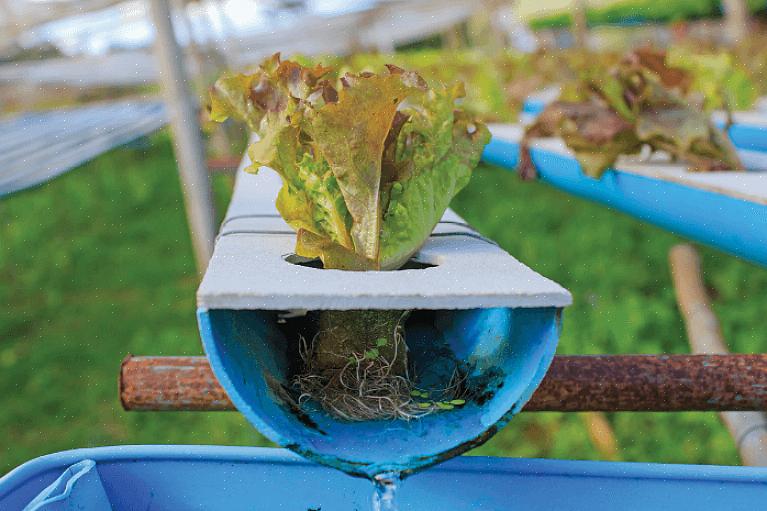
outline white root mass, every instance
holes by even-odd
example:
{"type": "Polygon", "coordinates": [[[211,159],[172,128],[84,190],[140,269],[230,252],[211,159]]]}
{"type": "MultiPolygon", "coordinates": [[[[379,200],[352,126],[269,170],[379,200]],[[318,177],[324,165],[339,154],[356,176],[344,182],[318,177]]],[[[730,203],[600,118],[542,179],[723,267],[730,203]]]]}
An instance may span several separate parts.
{"type": "MultiPolygon", "coordinates": [[[[293,378],[292,385],[299,391],[298,404],[303,404],[310,400],[318,402],[324,410],[336,418],[349,421],[394,420],[411,420],[451,407],[444,402],[459,398],[463,392],[464,378],[456,368],[447,387],[431,394],[439,396],[439,400],[424,400],[415,396],[427,396],[426,392],[416,388],[407,370],[403,376],[393,371],[394,363],[381,355],[371,357],[369,353],[352,353],[345,365],[331,373],[318,371],[314,362],[316,336],[310,343],[300,338],[299,354],[303,363],[303,372],[293,378]]],[[[393,360],[397,359],[396,346],[405,346],[401,331],[397,330],[395,334],[395,348],[393,360]]]]}

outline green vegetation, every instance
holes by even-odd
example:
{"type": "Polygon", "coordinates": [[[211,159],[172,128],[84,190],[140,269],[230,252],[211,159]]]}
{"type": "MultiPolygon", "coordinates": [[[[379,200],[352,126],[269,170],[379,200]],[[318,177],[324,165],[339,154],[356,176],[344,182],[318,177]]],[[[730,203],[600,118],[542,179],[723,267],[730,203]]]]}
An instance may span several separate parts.
{"type": "MultiPolygon", "coordinates": [[[[202,354],[195,318],[196,273],[169,136],[163,133],[153,138],[150,149],[122,148],[109,153],[40,188],[0,199],[0,304],[0,407],[0,474],[32,457],[58,450],[108,444],[201,443],[259,444],[264,440],[238,414],[152,413],[124,413],[118,403],[116,380],[121,359],[128,353],[169,355],[202,354]]],[[[228,178],[217,175],[216,186],[218,198],[225,199],[228,178]]]]}
{"type": "MultiPolygon", "coordinates": [[[[264,439],[237,413],[125,413],[118,404],[116,382],[120,360],[128,353],[151,355],[202,354],[194,314],[197,281],[169,139],[163,132],[147,150],[123,148],[111,152],[41,188],[0,199],[0,302],[0,448],[0,473],[38,455],[69,448],[115,444],[189,443],[244,445],[267,445],[264,439]]],[[[683,326],[674,302],[666,258],[667,250],[680,238],[536,183],[521,183],[513,173],[481,165],[469,186],[453,202],[458,212],[525,263],[571,289],[576,303],[567,311],[560,353],[686,353],[683,326]]],[[[624,460],[677,462],[738,463],[735,446],[714,414],[623,414],[611,415],[624,460]]],[[[726,336],[733,351],[766,351],[767,341],[760,332],[766,303],[767,271],[712,250],[703,250],[703,261],[726,336]]],[[[598,459],[579,416],[547,413],[523,414],[475,454],[598,459]]],[[[225,203],[230,179],[216,176],[218,202],[225,203]]]]}
{"type": "MultiPolygon", "coordinates": [[[[689,353],[681,317],[676,308],[667,259],[668,250],[682,239],[616,212],[576,198],[536,182],[521,182],[516,174],[497,168],[485,166],[476,171],[470,185],[454,200],[453,208],[485,235],[492,238],[521,261],[571,290],[575,303],[565,311],[563,335],[557,352],[561,354],[633,353],[689,353]]],[[[714,413],[622,413],[609,415],[619,443],[621,459],[628,461],[730,464],[738,464],[737,449],[714,413]]],[[[761,320],[767,301],[763,291],[767,285],[767,270],[711,249],[701,248],[702,264],[726,338],[732,352],[764,352],[767,348],[761,320]]],[[[472,454],[585,459],[599,459],[578,414],[530,413],[517,416],[508,427],[472,454]]]]}
{"type": "MultiPolygon", "coordinates": [[[[529,95],[552,85],[563,87],[562,100],[584,99],[584,82],[601,83],[621,61],[624,52],[607,51],[589,52],[573,49],[523,54],[512,51],[490,53],[473,48],[460,50],[423,50],[402,52],[391,55],[372,53],[358,53],[346,57],[324,56],[314,59],[298,58],[304,65],[320,64],[357,72],[379,72],[385,64],[394,64],[402,68],[416,71],[433,87],[440,84],[450,85],[459,81],[464,83],[466,95],[461,102],[462,109],[486,122],[516,122],[524,102],[529,95]]],[[[702,102],[706,111],[728,107],[734,110],[749,110],[758,96],[765,93],[764,77],[767,72],[767,54],[761,41],[750,40],[750,45],[731,50],[703,47],[691,43],[674,45],[668,49],[667,66],[674,68],[672,74],[688,73],[690,77],[683,82],[685,99],[696,105],[702,102]]],[[[652,52],[647,46],[644,53],[652,52]]]]}
{"type": "MultiPolygon", "coordinates": [[[[636,24],[646,22],[670,22],[708,18],[721,17],[721,2],[717,0],[676,0],[668,2],[659,2],[652,0],[617,0],[607,5],[587,8],[587,19],[590,25],[619,24],[636,24]]],[[[571,23],[571,15],[567,12],[558,12],[531,19],[530,26],[535,29],[568,27],[571,23]]],[[[748,0],[747,4],[752,12],[757,12],[767,7],[767,0],[748,0]]]]}

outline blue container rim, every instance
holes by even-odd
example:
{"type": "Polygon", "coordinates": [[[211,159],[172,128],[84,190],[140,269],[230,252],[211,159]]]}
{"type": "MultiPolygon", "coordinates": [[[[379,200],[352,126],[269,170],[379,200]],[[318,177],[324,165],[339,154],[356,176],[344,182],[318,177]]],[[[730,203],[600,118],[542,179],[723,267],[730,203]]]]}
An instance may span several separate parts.
{"type": "MultiPolygon", "coordinates": [[[[429,472],[485,472],[490,465],[494,472],[500,472],[534,476],[590,477],[594,478],[621,479],[693,481],[744,482],[767,483],[767,467],[749,467],[737,466],[672,464],[524,458],[496,458],[480,456],[461,456],[431,468],[429,472]]],[[[0,499],[40,473],[59,468],[63,469],[83,459],[90,459],[98,463],[144,460],[242,463],[257,461],[275,464],[298,464],[315,467],[320,470],[331,470],[313,463],[286,449],[259,447],[192,445],[123,445],[67,450],[34,458],[17,467],[0,479],[0,499]]]]}

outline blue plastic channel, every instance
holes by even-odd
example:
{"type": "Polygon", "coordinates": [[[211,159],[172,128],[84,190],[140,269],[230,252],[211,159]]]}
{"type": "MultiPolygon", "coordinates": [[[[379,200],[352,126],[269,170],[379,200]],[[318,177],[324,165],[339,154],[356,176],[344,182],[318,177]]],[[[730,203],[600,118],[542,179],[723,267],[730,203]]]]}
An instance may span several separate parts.
{"type": "Polygon", "coordinates": [[[515,170],[519,162],[520,152],[520,143],[507,141],[497,137],[492,137],[489,143],[486,145],[481,158],[484,162],[499,166],[511,170],[515,170]]]}
{"type": "MultiPolygon", "coordinates": [[[[241,511],[315,510],[342,511],[370,509],[371,483],[306,461],[286,450],[240,447],[185,446],[122,446],[84,449],[56,453],[29,461],[0,479],[0,510],[19,511],[71,466],[85,459],[94,460],[113,511],[176,511],[181,509],[241,511]]],[[[767,499],[767,468],[704,466],[473,457],[460,457],[409,478],[400,487],[396,498],[400,511],[539,510],[595,511],[604,510],[655,510],[692,511],[730,509],[761,509],[767,499]]],[[[83,506],[70,509],[98,510],[86,501],[83,506]]]]}
{"type": "Polygon", "coordinates": [[[530,115],[534,116],[538,116],[545,109],[549,102],[542,99],[534,98],[529,98],[524,101],[523,106],[523,112],[530,115]]]}
{"type": "Polygon", "coordinates": [[[214,373],[240,412],[261,432],[276,443],[312,460],[357,476],[370,477],[383,472],[397,471],[407,475],[462,453],[484,442],[522,408],[542,379],[554,355],[559,335],[561,310],[556,308],[488,309],[433,311],[413,311],[406,325],[406,337],[417,386],[423,389],[438,389],[447,386],[458,361],[467,373],[466,386],[469,390],[466,405],[447,411],[441,411],[416,420],[352,422],[335,419],[311,402],[298,406],[289,398],[291,377],[296,370],[297,337],[277,321],[277,312],[252,310],[198,310],[198,320],[203,344],[214,373]]]}
{"type": "MultiPolygon", "coordinates": [[[[767,127],[747,124],[733,124],[728,131],[729,137],[735,147],[743,150],[763,152],[767,152],[767,127]]],[[[724,129],[724,122],[715,123],[720,129],[724,129]]]]}
{"type": "MultiPolygon", "coordinates": [[[[593,179],[582,173],[579,165],[575,159],[554,152],[533,148],[531,155],[541,181],[574,195],[603,204],[670,231],[767,267],[767,206],[709,191],[690,187],[676,183],[609,169],[600,179],[593,179]]],[[[519,155],[519,144],[493,139],[482,156],[485,161],[510,169],[516,168],[519,155]]]]}

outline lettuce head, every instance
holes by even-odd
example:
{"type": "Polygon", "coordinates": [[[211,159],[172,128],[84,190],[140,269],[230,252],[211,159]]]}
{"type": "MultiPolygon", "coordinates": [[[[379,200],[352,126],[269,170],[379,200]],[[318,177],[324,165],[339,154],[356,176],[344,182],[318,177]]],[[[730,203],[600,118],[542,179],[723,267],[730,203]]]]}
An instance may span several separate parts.
{"type": "Polygon", "coordinates": [[[297,232],[296,254],[322,260],[324,267],[351,270],[391,270],[402,266],[424,243],[457,192],[466,185],[490,136],[486,127],[455,108],[457,102],[464,94],[462,85],[430,87],[418,74],[389,65],[383,73],[348,73],[336,79],[334,70],[319,65],[308,67],[292,61],[282,61],[278,53],[262,63],[254,73],[220,77],[211,91],[211,119],[222,122],[230,117],[245,123],[259,138],[248,149],[253,172],[266,165],[280,174],[283,184],[276,201],[279,212],[297,232]]]}

